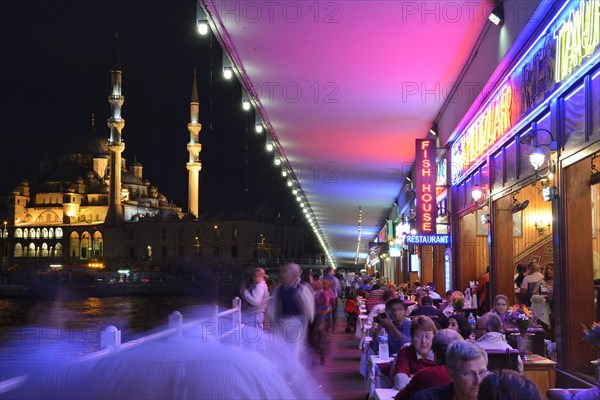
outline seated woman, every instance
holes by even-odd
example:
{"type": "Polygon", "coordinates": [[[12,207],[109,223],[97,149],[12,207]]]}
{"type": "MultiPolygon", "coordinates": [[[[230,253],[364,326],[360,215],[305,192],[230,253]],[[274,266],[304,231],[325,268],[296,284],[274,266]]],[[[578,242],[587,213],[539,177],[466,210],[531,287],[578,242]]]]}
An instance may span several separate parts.
{"type": "Polygon", "coordinates": [[[472,330],[471,326],[465,316],[461,314],[455,314],[448,317],[448,328],[457,332],[461,335],[463,339],[467,339],[470,337],[472,330]]]}
{"type": "Polygon", "coordinates": [[[391,373],[391,377],[394,382],[394,386],[397,390],[401,390],[407,385],[414,374],[420,369],[435,366],[434,355],[431,349],[433,337],[438,332],[435,324],[429,317],[423,316],[417,316],[412,320],[410,329],[411,341],[411,345],[404,347],[399,350],[391,373]]]}
{"type": "Polygon", "coordinates": [[[507,313],[509,305],[508,297],[501,294],[496,296],[494,300],[492,313],[493,312],[498,315],[501,319],[503,324],[507,323],[507,318],[508,314],[507,313]]]}

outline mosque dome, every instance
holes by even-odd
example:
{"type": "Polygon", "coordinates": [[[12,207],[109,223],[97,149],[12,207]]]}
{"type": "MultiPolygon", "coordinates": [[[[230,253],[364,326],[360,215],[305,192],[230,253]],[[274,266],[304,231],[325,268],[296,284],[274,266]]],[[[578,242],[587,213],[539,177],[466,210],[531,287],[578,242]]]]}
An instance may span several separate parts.
{"type": "Polygon", "coordinates": [[[65,148],[64,154],[78,154],[102,156],[109,156],[108,145],[108,138],[101,135],[95,130],[92,118],[92,126],[86,133],[74,135],[72,140],[65,148]]]}

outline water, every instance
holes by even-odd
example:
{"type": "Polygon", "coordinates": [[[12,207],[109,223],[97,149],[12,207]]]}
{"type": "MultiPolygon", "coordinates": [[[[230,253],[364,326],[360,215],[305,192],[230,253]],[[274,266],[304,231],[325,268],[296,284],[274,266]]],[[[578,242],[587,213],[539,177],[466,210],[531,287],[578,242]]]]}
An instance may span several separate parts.
{"type": "MultiPolygon", "coordinates": [[[[122,331],[122,343],[166,327],[169,314],[176,310],[182,312],[185,323],[186,309],[197,304],[197,299],[190,296],[160,296],[139,296],[68,298],[45,299],[11,298],[0,299],[0,365],[0,380],[6,379],[27,370],[28,366],[50,356],[68,359],[87,353],[98,350],[101,332],[106,326],[113,325],[122,331]]],[[[229,302],[225,307],[232,307],[229,302]]]]}

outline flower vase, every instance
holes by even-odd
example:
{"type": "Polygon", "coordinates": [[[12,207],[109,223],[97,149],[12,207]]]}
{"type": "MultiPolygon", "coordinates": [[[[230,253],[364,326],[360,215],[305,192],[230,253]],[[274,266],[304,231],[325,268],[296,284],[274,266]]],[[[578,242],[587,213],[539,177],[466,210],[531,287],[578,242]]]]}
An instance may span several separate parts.
{"type": "Polygon", "coordinates": [[[600,382],[600,358],[590,362],[594,365],[595,375],[595,380],[596,382],[600,382]]]}
{"type": "Polygon", "coordinates": [[[517,336],[517,348],[520,354],[523,361],[526,361],[530,359],[529,353],[527,352],[526,347],[526,329],[524,333],[521,329],[520,332],[517,336]]]}

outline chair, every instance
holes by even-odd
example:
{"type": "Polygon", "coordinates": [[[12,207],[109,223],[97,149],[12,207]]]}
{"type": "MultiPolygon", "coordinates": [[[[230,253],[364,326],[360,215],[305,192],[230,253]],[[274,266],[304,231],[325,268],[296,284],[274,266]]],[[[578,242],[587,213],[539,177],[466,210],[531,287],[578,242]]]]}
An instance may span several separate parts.
{"type": "Polygon", "coordinates": [[[508,369],[518,371],[518,361],[519,351],[515,349],[497,350],[493,350],[486,350],[488,357],[488,370],[492,371],[500,369],[508,369]]]}
{"type": "Polygon", "coordinates": [[[546,396],[548,400],[569,400],[579,393],[589,389],[578,389],[580,388],[572,389],[552,388],[547,391],[546,396]]]}

